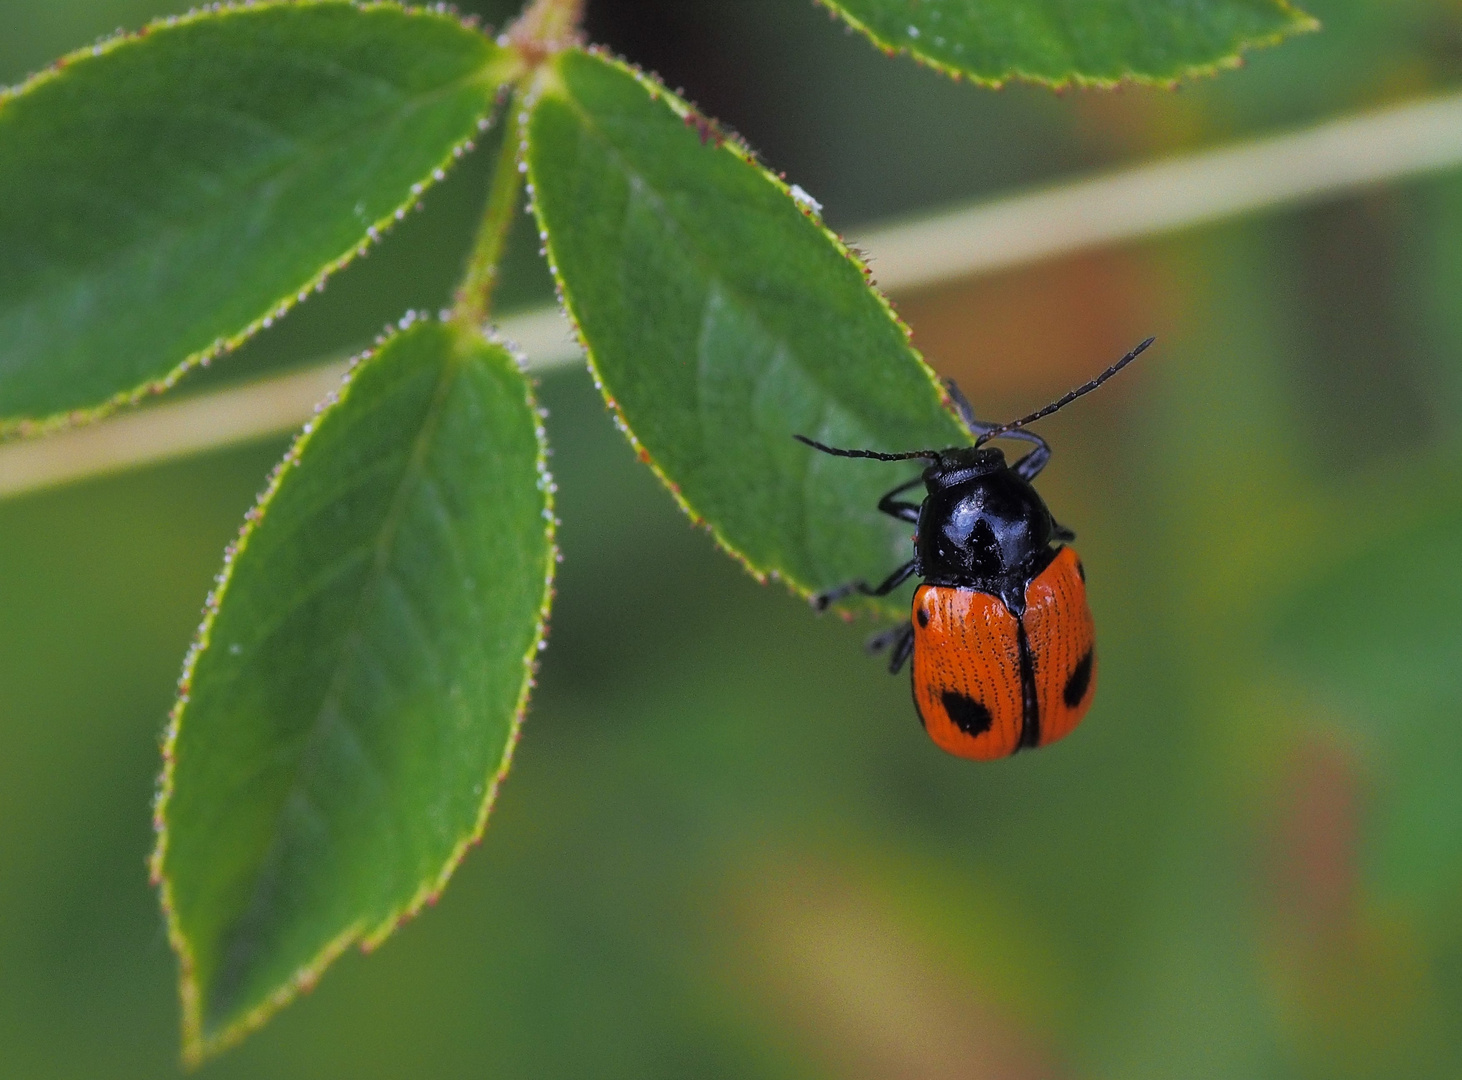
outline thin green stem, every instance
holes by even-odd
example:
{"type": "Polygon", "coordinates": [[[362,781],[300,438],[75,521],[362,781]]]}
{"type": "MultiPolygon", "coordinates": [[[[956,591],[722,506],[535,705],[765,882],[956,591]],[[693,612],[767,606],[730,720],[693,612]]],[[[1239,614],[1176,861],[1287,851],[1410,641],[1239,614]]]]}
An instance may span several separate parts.
{"type": "Polygon", "coordinates": [[[479,328],[490,316],[494,290],[499,281],[502,259],[513,224],[521,204],[523,181],[519,163],[524,108],[520,92],[515,92],[506,105],[501,146],[482,222],[462,281],[457,291],[453,317],[460,323],[479,328]]]}
{"type": "Polygon", "coordinates": [[[535,0],[507,32],[508,39],[518,51],[532,62],[537,62],[545,56],[576,43],[579,37],[586,0],[535,0]]]}
{"type": "MultiPolygon", "coordinates": [[[[482,222],[462,281],[457,291],[453,317],[459,323],[479,329],[491,315],[493,295],[500,276],[501,263],[521,199],[523,184],[519,155],[524,133],[525,91],[532,77],[524,77],[507,105],[503,121],[503,139],[482,222]]],[[[530,72],[545,63],[554,53],[578,43],[585,0],[535,0],[505,34],[510,47],[525,61],[530,72]]]]}

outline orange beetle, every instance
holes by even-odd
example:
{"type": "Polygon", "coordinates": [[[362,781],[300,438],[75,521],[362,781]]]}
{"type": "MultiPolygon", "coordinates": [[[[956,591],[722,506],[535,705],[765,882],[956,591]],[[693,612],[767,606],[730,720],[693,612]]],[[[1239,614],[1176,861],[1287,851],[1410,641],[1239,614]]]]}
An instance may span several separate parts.
{"type": "Polygon", "coordinates": [[[1031,483],[1051,457],[1048,444],[1024,427],[1100,386],[1153,344],[1150,337],[1095,379],[1027,417],[1002,426],[978,420],[955,384],[945,383],[962,419],[976,437],[973,446],[899,453],[837,449],[799,435],[797,439],[827,454],[887,461],[923,459],[930,463],[920,476],[886,493],[877,506],[882,512],[917,525],[913,557],[876,587],[858,580],[812,597],[818,611],[853,593],[884,596],[913,576],[920,577],[910,621],[870,641],[873,651],[892,648],[890,671],[896,673],[911,656],[914,703],[926,731],[942,749],[962,757],[986,761],[1057,741],[1073,731],[1090,706],[1096,690],[1095,631],[1086,596],[1084,567],[1068,543],[1075,535],[1055,521],[1031,483]],[[1010,466],[999,449],[984,445],[999,436],[1035,443],[1034,449],[1010,466]],[[897,497],[922,482],[928,492],[920,505],[897,497]]]}

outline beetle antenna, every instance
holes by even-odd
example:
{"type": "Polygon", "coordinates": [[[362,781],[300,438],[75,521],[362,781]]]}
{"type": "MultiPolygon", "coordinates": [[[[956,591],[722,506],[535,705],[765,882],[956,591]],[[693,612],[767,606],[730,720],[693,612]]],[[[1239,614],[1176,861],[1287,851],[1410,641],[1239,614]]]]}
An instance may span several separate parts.
{"type": "Polygon", "coordinates": [[[992,439],[1020,428],[1058,411],[1077,399],[1096,389],[1123,369],[1154,343],[1156,337],[1149,337],[1138,345],[1117,362],[1095,378],[1041,409],[1018,420],[991,429],[980,434],[973,445],[977,447],[992,439]]]}
{"type": "Polygon", "coordinates": [[[941,460],[941,451],[924,450],[900,453],[886,453],[868,450],[846,449],[835,448],[816,441],[797,433],[793,438],[817,450],[835,456],[873,459],[883,461],[895,461],[919,458],[936,461],[941,460]]]}

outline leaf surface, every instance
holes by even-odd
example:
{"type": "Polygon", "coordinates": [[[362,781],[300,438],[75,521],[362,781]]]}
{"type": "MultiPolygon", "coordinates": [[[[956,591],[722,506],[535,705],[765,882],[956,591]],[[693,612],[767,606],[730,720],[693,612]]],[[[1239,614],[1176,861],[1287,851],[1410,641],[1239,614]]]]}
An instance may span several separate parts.
{"type": "Polygon", "coordinates": [[[551,501],[538,420],[526,380],[504,348],[451,325],[418,321],[366,357],[342,392],[291,450],[236,544],[187,665],[168,741],[154,865],[182,964],[185,1054],[195,1060],[236,1040],[314,979],[352,941],[372,946],[441,889],[484,820],[513,748],[544,623],[553,558],[551,501]]]}
{"type": "Polygon", "coordinates": [[[1059,86],[1070,84],[1108,86],[1124,81],[1166,83],[1236,65],[1245,49],[1275,43],[1288,34],[1316,28],[1315,21],[1283,0],[1019,0],[819,0],[886,50],[905,52],[947,73],[994,85],[1016,78],[1059,86]]]}
{"type": "Polygon", "coordinates": [[[634,439],[690,513],[706,521],[720,542],[758,575],[776,574],[806,593],[858,576],[875,582],[910,557],[910,526],[877,513],[878,496],[912,473],[911,466],[825,457],[792,440],[795,433],[844,447],[908,450],[968,443],[969,437],[942,404],[942,390],[907,340],[906,330],[866,281],[861,266],[815,216],[738,144],[658,84],[605,56],[573,51],[561,55],[530,119],[528,157],[536,207],[567,308],[583,334],[597,378],[634,439]]]}
{"type": "Polygon", "coordinates": [[[276,318],[403,213],[484,124],[513,63],[499,47],[451,16],[384,4],[324,2],[258,4],[164,20],[144,32],[74,54],[0,100],[0,425],[4,430],[98,408],[171,383],[186,367],[227,349],[276,318]]]}

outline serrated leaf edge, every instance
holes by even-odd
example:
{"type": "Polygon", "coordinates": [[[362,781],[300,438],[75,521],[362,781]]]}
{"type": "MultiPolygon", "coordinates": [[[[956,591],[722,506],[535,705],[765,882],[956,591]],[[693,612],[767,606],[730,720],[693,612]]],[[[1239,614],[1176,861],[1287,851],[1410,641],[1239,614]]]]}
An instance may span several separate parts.
{"type": "MultiPolygon", "coordinates": [[[[716,133],[717,149],[727,151],[754,168],[764,180],[778,188],[860,274],[890,320],[900,329],[910,352],[936,392],[942,405],[963,429],[945,387],[912,342],[912,333],[883,293],[872,282],[872,270],[858,252],[825,225],[819,213],[793,195],[791,185],[760,162],[754,152],[734,133],[723,129],[652,76],[602,46],[565,50],[563,56],[577,51],[604,61],[633,77],[656,100],[663,99],[677,116],[691,125],[707,124],[716,133]]],[[[583,351],[595,385],[603,397],[616,426],[626,437],[641,463],[650,468],[694,525],[708,531],[717,545],[760,584],[780,580],[795,596],[809,600],[815,590],[773,568],[761,568],[695,509],[637,436],[602,378],[592,348],[574,312],[572,292],[558,270],[552,235],[537,203],[532,160],[526,153],[529,125],[524,124],[525,140],[522,150],[528,162],[530,201],[561,306],[583,351]]],[[[551,93],[557,86],[556,73],[538,80],[523,107],[531,112],[544,93],[551,93]]],[[[885,616],[900,613],[870,599],[867,608],[885,616]]],[[[849,614],[860,606],[856,602],[839,608],[840,613],[849,614]]]]}
{"type": "MultiPolygon", "coordinates": [[[[539,657],[546,643],[558,555],[554,507],[556,487],[548,467],[548,442],[530,379],[523,377],[526,402],[536,419],[538,489],[543,493],[546,547],[544,588],[533,637],[523,661],[525,671],[502,759],[484,789],[482,802],[473,828],[456,843],[438,874],[373,928],[364,919],[353,924],[332,939],[265,1000],[212,1035],[204,1031],[201,993],[193,950],[177,916],[171,886],[164,872],[168,838],[166,815],[174,784],[175,748],[197,660],[209,646],[213,622],[226,595],[236,561],[292,468],[297,464],[327,413],[347,401],[357,370],[400,334],[431,315],[409,311],[400,322],[352,360],[339,388],[322,401],[270,475],[235,540],[226,547],[223,565],[205,602],[203,619],[185,658],[176,700],[169,716],[162,743],[163,764],[154,799],[153,826],[157,841],[149,858],[150,881],[158,890],[170,944],[179,960],[179,992],[182,1015],[182,1060],[189,1069],[241,1042],[302,993],[312,989],[329,966],[354,943],[368,953],[387,939],[394,930],[436,901],[467,852],[481,840],[501,783],[509,772],[536,677],[539,657]]],[[[494,332],[483,337],[508,352],[522,373],[527,357],[494,332]]],[[[457,325],[458,332],[476,333],[457,325]]]]}
{"type": "Polygon", "coordinates": [[[1231,53],[1204,64],[1187,64],[1173,76],[1156,76],[1134,73],[1113,78],[1092,76],[1074,72],[1063,78],[1053,78],[1024,71],[1015,66],[1001,76],[983,75],[933,56],[906,42],[885,38],[835,0],[812,0],[867,39],[888,56],[908,56],[919,64],[957,81],[967,81],[983,87],[998,89],[1013,81],[1025,82],[1055,90],[1072,88],[1110,90],[1126,85],[1148,86],[1171,89],[1185,80],[1212,76],[1243,66],[1245,53],[1254,49],[1272,47],[1294,34],[1319,31],[1320,21],[1301,10],[1288,0],[1273,0],[1290,23],[1269,34],[1246,39],[1238,44],[1231,53]]]}
{"type": "MultiPolygon", "coordinates": [[[[483,71],[500,66],[499,95],[477,119],[476,132],[456,142],[422,179],[412,184],[409,196],[380,218],[364,227],[361,240],[295,287],[290,288],[241,329],[183,358],[165,375],[120,392],[94,406],[35,417],[0,417],[0,443],[13,438],[33,438],[98,420],[171,389],[188,373],[234,351],[324,288],[328,279],[376,246],[407,213],[418,208],[425,192],[443,180],[457,161],[476,148],[476,138],[490,129],[503,93],[521,73],[519,59],[486,38],[500,54],[483,71]]],[[[122,32],[67,54],[14,87],[0,89],[0,111],[13,99],[63,75],[70,67],[140,43],[154,33],[191,24],[270,9],[323,6],[348,7],[362,11],[392,9],[409,16],[450,20],[475,33],[480,31],[471,18],[454,15],[444,6],[439,9],[411,7],[388,0],[237,0],[155,19],[136,32],[122,32]]]]}

